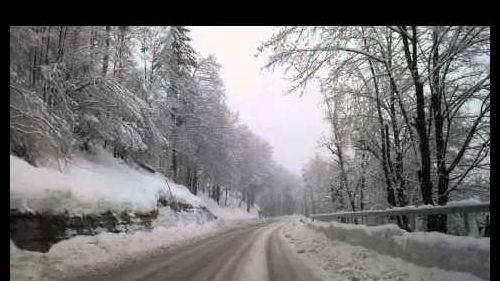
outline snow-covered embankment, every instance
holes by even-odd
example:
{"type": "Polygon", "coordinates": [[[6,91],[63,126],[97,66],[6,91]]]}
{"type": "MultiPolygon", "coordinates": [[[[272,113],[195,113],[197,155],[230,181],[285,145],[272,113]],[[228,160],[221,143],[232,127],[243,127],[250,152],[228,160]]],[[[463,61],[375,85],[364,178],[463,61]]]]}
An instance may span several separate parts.
{"type": "Polygon", "coordinates": [[[444,234],[436,232],[418,232],[410,233],[401,229],[396,225],[392,224],[379,226],[370,226],[346,224],[334,222],[313,222],[309,221],[307,224],[310,228],[322,232],[332,240],[339,240],[354,245],[362,246],[366,248],[372,249],[382,254],[398,257],[416,264],[431,267],[437,267],[448,270],[467,272],[475,275],[484,279],[490,279],[490,238],[483,238],[463,237],[444,234]]]}
{"type": "MultiPolygon", "coordinates": [[[[99,151],[94,155],[80,155],[73,158],[61,172],[55,163],[48,163],[43,167],[34,167],[16,156],[10,156],[10,192],[11,226],[10,258],[11,280],[60,280],[69,279],[87,272],[105,272],[117,265],[156,253],[171,245],[213,233],[224,227],[232,224],[225,221],[226,215],[231,214],[231,219],[256,217],[255,209],[250,215],[233,204],[227,208],[219,206],[211,199],[204,196],[199,197],[191,194],[186,187],[174,183],[158,173],[153,174],[127,164],[104,151],[99,151]],[[92,228],[84,233],[75,233],[74,229],[64,229],[64,238],[57,233],[57,241],[50,241],[48,251],[44,253],[20,249],[12,236],[32,231],[27,229],[34,227],[39,236],[45,236],[47,227],[47,218],[56,218],[62,227],[74,226],[75,221],[79,222],[79,227],[92,228]],[[17,223],[18,229],[17,233],[12,233],[12,217],[13,211],[32,217],[30,221],[37,220],[37,225],[27,225],[22,221],[17,223]],[[147,228],[137,222],[142,214],[150,214],[147,220],[147,228]],[[103,218],[103,214],[110,214],[104,226],[95,220],[103,218]],[[166,204],[160,204],[162,198],[167,200],[166,204]],[[68,224],[66,218],[71,218],[72,222],[68,224]],[[128,215],[128,219],[123,219],[124,214],[128,215]],[[219,219],[215,220],[214,213],[219,219]]],[[[230,197],[230,202],[238,200],[230,197]]]]}

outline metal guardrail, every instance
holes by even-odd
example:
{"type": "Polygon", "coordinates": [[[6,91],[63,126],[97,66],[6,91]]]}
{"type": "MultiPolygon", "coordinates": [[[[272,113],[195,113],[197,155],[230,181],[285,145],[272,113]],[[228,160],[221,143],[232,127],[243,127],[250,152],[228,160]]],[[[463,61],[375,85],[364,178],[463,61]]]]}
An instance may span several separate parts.
{"type": "Polygon", "coordinates": [[[423,207],[411,209],[399,209],[377,210],[350,212],[328,213],[318,214],[314,214],[310,215],[311,218],[324,221],[327,221],[340,218],[371,217],[375,217],[380,216],[385,217],[389,216],[416,215],[443,214],[460,213],[466,214],[473,213],[490,212],[490,204],[488,201],[487,203],[483,203],[471,205],[455,206],[445,206],[427,207],[423,207]]]}
{"type": "Polygon", "coordinates": [[[410,226],[414,231],[416,228],[416,217],[419,216],[434,214],[463,214],[463,221],[466,233],[469,235],[477,236],[475,228],[471,225],[470,213],[490,213],[490,202],[476,204],[452,206],[443,206],[419,207],[407,209],[403,208],[399,209],[375,210],[352,212],[326,213],[309,215],[313,220],[330,221],[338,219],[352,221],[360,217],[363,224],[363,220],[369,217],[381,218],[387,218],[397,216],[407,216],[410,220],[410,226]]]}

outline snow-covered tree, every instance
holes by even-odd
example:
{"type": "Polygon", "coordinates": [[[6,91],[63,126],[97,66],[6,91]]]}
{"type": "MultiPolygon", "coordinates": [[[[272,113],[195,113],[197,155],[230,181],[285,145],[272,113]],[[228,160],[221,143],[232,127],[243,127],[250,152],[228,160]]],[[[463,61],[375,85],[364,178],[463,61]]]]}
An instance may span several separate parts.
{"type": "MultiPolygon", "coordinates": [[[[379,160],[389,206],[404,206],[409,203],[446,204],[451,193],[463,185],[465,179],[478,170],[489,168],[489,77],[489,52],[490,36],[488,27],[418,27],[394,26],[380,27],[284,27],[260,47],[273,51],[267,67],[284,66],[293,83],[291,90],[298,89],[314,79],[320,79],[326,104],[333,99],[330,109],[335,107],[335,97],[344,96],[349,97],[339,102],[344,116],[338,116],[341,123],[330,122],[333,126],[332,134],[338,158],[339,138],[345,135],[335,133],[335,127],[349,127],[354,129],[355,135],[351,135],[349,142],[357,150],[366,151],[379,160]],[[417,188],[420,192],[420,197],[412,196],[417,188]]],[[[428,230],[446,231],[446,215],[429,215],[428,220],[428,230]]],[[[341,177],[349,184],[349,175],[341,177]]],[[[405,227],[405,218],[401,219],[400,226],[405,227]]],[[[340,175],[344,174],[343,168],[339,167],[340,175]]]]}

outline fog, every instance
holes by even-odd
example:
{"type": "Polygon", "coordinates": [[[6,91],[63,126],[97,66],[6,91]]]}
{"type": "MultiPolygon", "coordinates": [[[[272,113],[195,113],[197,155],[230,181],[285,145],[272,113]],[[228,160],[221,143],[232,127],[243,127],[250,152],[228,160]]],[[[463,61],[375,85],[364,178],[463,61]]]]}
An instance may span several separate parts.
{"type": "Polygon", "coordinates": [[[190,27],[190,34],[193,48],[201,55],[215,54],[222,67],[221,74],[226,88],[227,102],[232,110],[239,112],[241,122],[247,124],[251,130],[267,140],[273,148],[276,161],[291,171],[299,174],[303,166],[313,155],[317,147],[317,141],[326,129],[326,125],[323,121],[321,112],[318,106],[321,99],[321,95],[315,86],[308,87],[301,98],[298,93],[286,94],[286,90],[290,88],[290,84],[283,77],[283,72],[279,70],[274,71],[262,68],[268,59],[266,54],[255,57],[259,45],[271,36],[273,27],[190,27]]]}

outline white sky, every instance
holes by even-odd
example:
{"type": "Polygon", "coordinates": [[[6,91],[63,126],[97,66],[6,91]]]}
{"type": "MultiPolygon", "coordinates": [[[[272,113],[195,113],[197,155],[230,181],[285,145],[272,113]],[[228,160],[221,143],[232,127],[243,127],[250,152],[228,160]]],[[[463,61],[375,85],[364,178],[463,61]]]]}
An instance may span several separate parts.
{"type": "Polygon", "coordinates": [[[273,148],[275,160],[291,171],[300,175],[302,168],[313,155],[317,147],[317,142],[324,130],[326,132],[327,125],[322,119],[318,106],[322,96],[316,89],[308,90],[303,97],[299,98],[298,94],[284,95],[285,90],[289,88],[288,81],[284,80],[282,73],[261,69],[267,60],[265,56],[255,57],[258,46],[273,34],[273,27],[189,27],[191,31],[189,34],[192,40],[191,45],[200,55],[205,56],[213,53],[222,67],[221,76],[226,86],[227,103],[233,111],[239,112],[240,121],[248,125],[252,131],[267,140],[273,148]]]}

